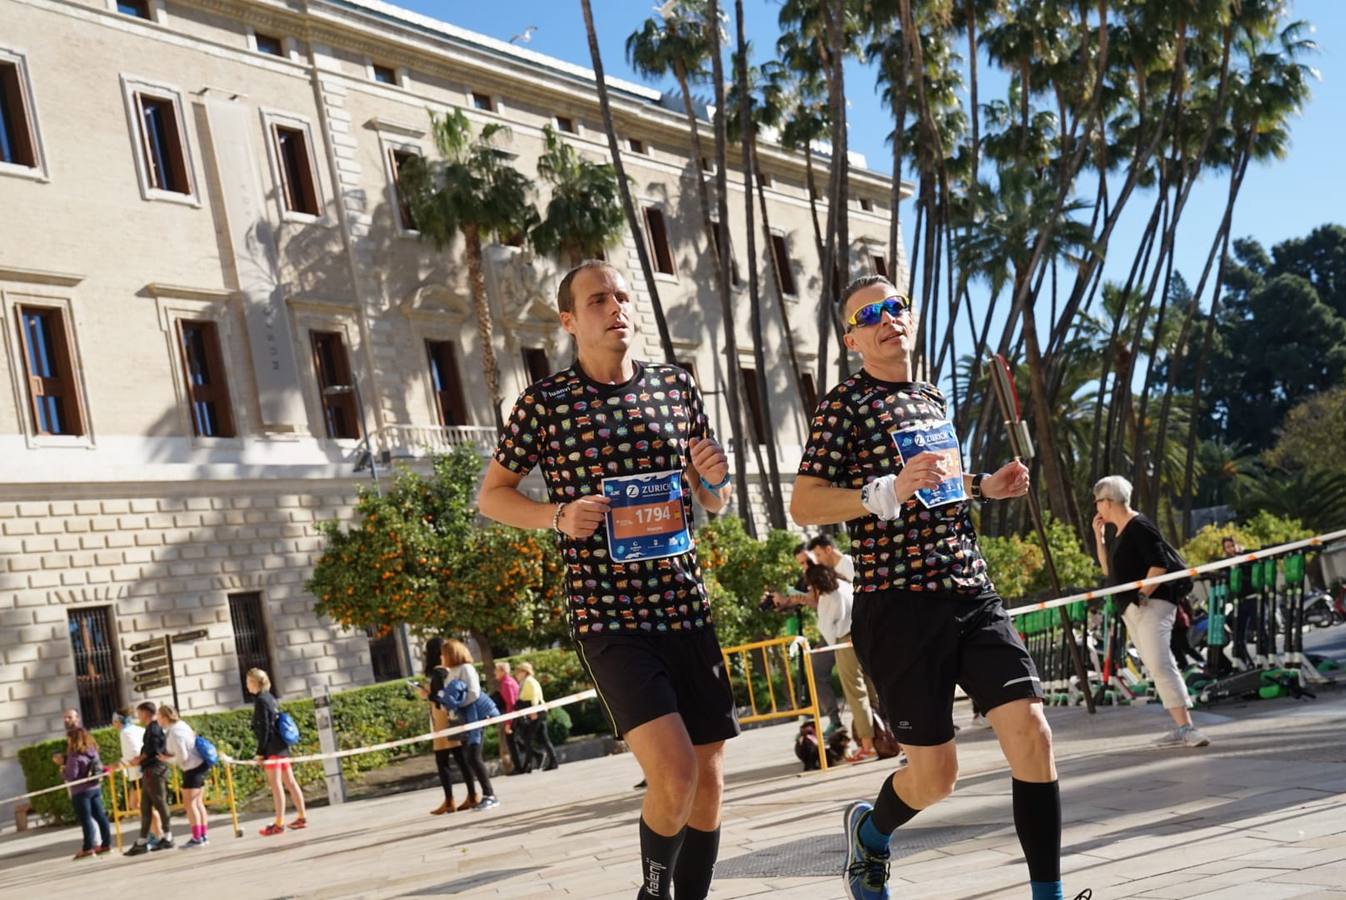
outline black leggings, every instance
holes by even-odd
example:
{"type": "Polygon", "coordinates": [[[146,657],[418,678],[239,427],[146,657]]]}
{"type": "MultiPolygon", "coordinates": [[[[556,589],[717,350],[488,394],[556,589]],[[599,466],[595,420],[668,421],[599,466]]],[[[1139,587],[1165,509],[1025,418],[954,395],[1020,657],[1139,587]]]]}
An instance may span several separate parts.
{"type": "Polygon", "coordinates": [[[494,794],[488,773],[482,755],[482,744],[478,742],[465,744],[452,750],[454,757],[457,761],[467,787],[469,796],[493,796],[494,794]],[[476,788],[477,780],[481,783],[482,793],[478,795],[476,788]]]}
{"type": "Polygon", "coordinates": [[[434,755],[437,772],[447,802],[452,800],[453,777],[450,762],[454,752],[452,749],[439,749],[434,751],[434,755]]]}

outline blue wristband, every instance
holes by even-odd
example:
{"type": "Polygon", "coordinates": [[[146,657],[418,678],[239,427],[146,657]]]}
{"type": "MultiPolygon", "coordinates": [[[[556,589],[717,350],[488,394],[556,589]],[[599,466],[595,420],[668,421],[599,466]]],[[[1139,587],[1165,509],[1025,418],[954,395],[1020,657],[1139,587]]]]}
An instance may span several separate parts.
{"type": "Polygon", "coordinates": [[[699,476],[700,482],[705,489],[713,492],[717,492],[722,489],[727,485],[731,483],[732,479],[731,475],[727,473],[724,478],[719,484],[711,485],[703,476],[699,476]]]}

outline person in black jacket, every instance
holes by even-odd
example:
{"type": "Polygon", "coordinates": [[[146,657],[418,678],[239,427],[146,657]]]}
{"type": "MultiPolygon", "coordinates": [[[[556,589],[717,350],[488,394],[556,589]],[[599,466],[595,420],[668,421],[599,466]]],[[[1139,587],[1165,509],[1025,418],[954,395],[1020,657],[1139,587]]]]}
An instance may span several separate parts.
{"type": "MultiPolygon", "coordinates": [[[[1155,741],[1158,747],[1204,747],[1210,741],[1193,725],[1189,709],[1191,702],[1177,662],[1171,649],[1171,638],[1180,603],[1185,597],[1178,595],[1173,581],[1118,594],[1127,631],[1152,677],[1156,691],[1176,727],[1155,741]]],[[[1092,526],[1096,532],[1098,561],[1110,584],[1115,586],[1160,576],[1170,572],[1170,558],[1176,558],[1154,522],[1130,507],[1132,485],[1126,478],[1114,475],[1101,479],[1093,489],[1096,511],[1092,526]],[[1115,529],[1115,536],[1110,542],[1105,538],[1109,524],[1115,529]]]]}
{"type": "Polygon", "coordinates": [[[140,798],[141,820],[139,839],[125,852],[126,856],[137,856],[147,852],[172,849],[174,845],[171,830],[171,813],[167,798],[168,767],[160,758],[167,753],[165,733],[155,717],[158,708],[153,702],[147,701],[139,704],[136,709],[137,719],[145,731],[140,754],[130,761],[132,765],[139,766],[142,773],[140,798]],[[156,812],[160,833],[157,837],[150,837],[156,812]]]}
{"type": "Polygon", "coordinates": [[[264,769],[273,798],[276,821],[259,831],[262,836],[272,836],[284,833],[286,827],[284,821],[286,804],[285,793],[288,789],[299,816],[287,827],[293,830],[306,828],[305,802],[302,791],[295,777],[290,760],[289,748],[278,729],[279,709],[277,700],[270,691],[271,682],[267,672],[255,667],[246,674],[246,685],[249,693],[254,694],[254,708],[252,726],[257,745],[255,756],[264,769]]]}

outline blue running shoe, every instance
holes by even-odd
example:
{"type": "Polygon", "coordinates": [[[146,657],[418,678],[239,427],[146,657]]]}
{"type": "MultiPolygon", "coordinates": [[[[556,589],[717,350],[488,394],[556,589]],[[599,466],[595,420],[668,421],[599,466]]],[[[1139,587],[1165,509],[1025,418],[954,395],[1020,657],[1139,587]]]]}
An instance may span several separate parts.
{"type": "Polygon", "coordinates": [[[858,800],[845,811],[845,828],[848,840],[848,857],[843,877],[846,887],[845,896],[851,900],[889,900],[888,886],[890,855],[886,849],[881,853],[872,852],[862,843],[859,832],[863,818],[873,810],[872,804],[858,800]]]}

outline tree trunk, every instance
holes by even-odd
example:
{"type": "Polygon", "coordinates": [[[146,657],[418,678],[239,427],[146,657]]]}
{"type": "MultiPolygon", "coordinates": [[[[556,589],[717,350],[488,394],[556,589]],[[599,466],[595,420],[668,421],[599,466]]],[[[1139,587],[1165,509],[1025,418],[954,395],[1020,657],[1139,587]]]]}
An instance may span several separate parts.
{"type": "Polygon", "coordinates": [[[1029,376],[1030,398],[1037,441],[1037,457],[1041,462],[1051,508],[1059,520],[1078,530],[1078,525],[1070,498],[1071,487],[1066,482],[1056,450],[1054,434],[1054,417],[1046,394],[1046,380],[1032,303],[1026,303],[1023,312],[1023,332],[1029,376]]]}
{"type": "MultiPolygon", "coordinates": [[[[768,258],[773,263],[768,267],[772,275],[771,279],[779,305],[788,357],[796,389],[804,415],[806,425],[811,420],[814,410],[808,408],[803,372],[800,366],[793,328],[786,303],[779,271],[774,262],[771,246],[772,233],[765,191],[759,179],[756,188],[762,219],[762,227],[768,258]]],[[[755,171],[761,172],[755,134],[750,137],[755,171]]]]}
{"type": "Polygon", "coordinates": [[[498,432],[503,432],[504,426],[499,371],[493,341],[493,321],[486,290],[483,268],[482,247],[479,230],[475,223],[464,223],[461,227],[464,237],[469,279],[482,357],[485,380],[498,432]]]}
{"type": "Polygon", "coordinates": [[[647,291],[650,297],[662,350],[667,364],[676,364],[676,357],[666,319],[655,281],[643,230],[638,219],[624,167],[613,121],[603,67],[589,0],[581,0],[581,4],[598,95],[601,115],[628,225],[634,239],[647,291]]]}
{"type": "MultiPolygon", "coordinates": [[[[747,446],[744,440],[743,405],[740,393],[742,382],[733,306],[729,296],[727,274],[730,270],[729,241],[719,242],[720,269],[727,276],[721,279],[721,300],[725,339],[726,374],[725,383],[733,437],[736,489],[740,515],[750,536],[757,537],[757,528],[752,513],[747,477],[747,446]]],[[[714,128],[715,139],[717,206],[719,220],[727,225],[729,220],[727,197],[727,142],[725,112],[725,89],[719,23],[719,0],[709,0],[707,20],[711,42],[715,103],[714,128]]]]}
{"type": "Polygon", "coordinates": [[[743,169],[747,261],[748,265],[751,327],[758,397],[760,401],[769,480],[765,487],[769,518],[774,529],[783,529],[787,527],[778,457],[769,383],[767,377],[767,365],[761,299],[759,288],[754,215],[755,184],[754,125],[751,115],[747,69],[747,51],[742,0],[735,0],[735,9],[738,57],[736,75],[739,82],[739,112],[742,129],[740,137],[743,169]]]}
{"type": "MultiPolygon", "coordinates": [[[[714,252],[716,245],[715,226],[712,220],[710,201],[701,168],[701,161],[704,157],[699,131],[699,126],[690,93],[686,67],[678,63],[675,67],[675,74],[683,99],[684,111],[688,124],[692,166],[706,244],[715,260],[717,287],[723,294],[729,290],[728,273],[722,269],[720,255],[714,252]]],[[[726,223],[723,227],[724,239],[728,242],[729,230],[726,223]]]]}
{"type": "MultiPolygon", "coordinates": [[[[832,287],[826,294],[828,305],[833,309],[837,309],[840,293],[851,278],[849,237],[848,178],[848,151],[844,86],[844,67],[845,37],[844,32],[845,0],[825,0],[824,14],[827,30],[831,71],[829,86],[833,132],[832,154],[833,164],[836,173],[835,194],[830,200],[835,213],[833,219],[836,232],[832,287]]],[[[849,376],[848,350],[838,337],[838,380],[843,380],[849,376]]]]}

